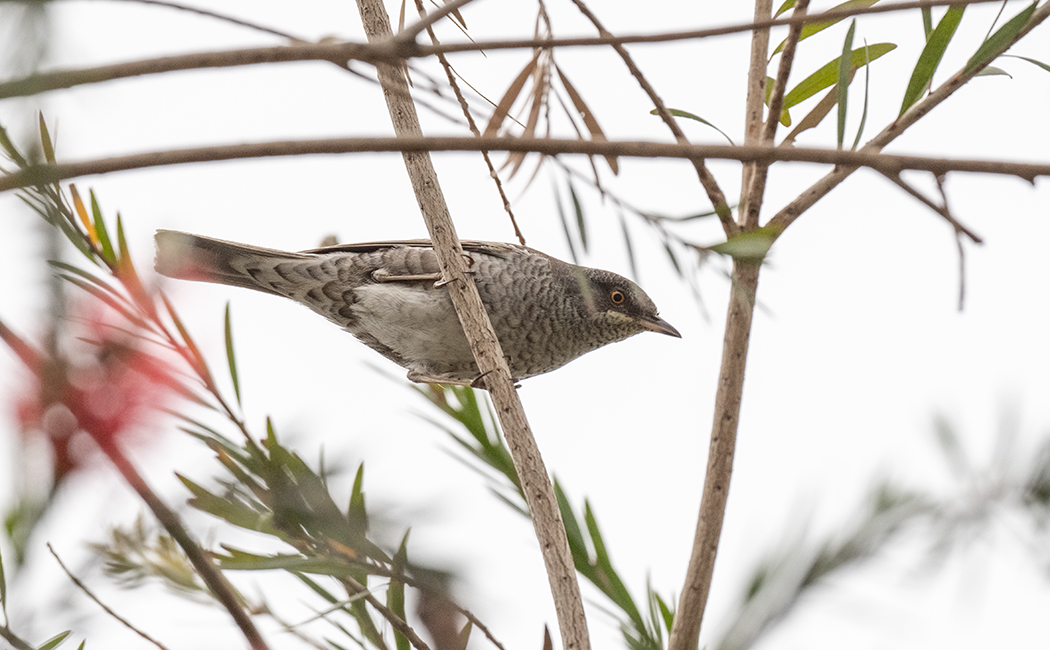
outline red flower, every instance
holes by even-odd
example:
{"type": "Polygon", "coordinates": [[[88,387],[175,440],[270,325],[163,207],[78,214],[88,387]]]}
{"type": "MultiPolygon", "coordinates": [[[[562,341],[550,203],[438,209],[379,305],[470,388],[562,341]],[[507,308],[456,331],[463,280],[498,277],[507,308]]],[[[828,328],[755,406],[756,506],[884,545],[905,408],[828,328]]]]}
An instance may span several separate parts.
{"type": "Polygon", "coordinates": [[[90,457],[76,441],[80,431],[88,435],[105,451],[118,448],[141,432],[149,414],[164,405],[174,385],[167,363],[143,351],[141,339],[117,329],[108,321],[113,312],[91,314],[87,319],[73,322],[67,334],[70,340],[68,356],[48,356],[21,340],[0,323],[0,336],[29,368],[32,380],[15,404],[15,413],[25,435],[42,435],[54,451],[54,485],[66,475],[82,466],[90,457]]]}

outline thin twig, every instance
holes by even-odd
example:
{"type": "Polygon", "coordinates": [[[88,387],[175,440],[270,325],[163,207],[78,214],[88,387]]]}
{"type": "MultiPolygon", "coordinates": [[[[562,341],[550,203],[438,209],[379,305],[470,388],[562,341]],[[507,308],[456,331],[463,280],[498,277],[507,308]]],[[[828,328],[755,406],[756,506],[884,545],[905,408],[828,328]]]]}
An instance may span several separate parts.
{"type": "Polygon", "coordinates": [[[307,43],[308,41],[287,33],[231,16],[206,9],[182,4],[165,0],[117,0],[121,2],[159,6],[196,14],[276,36],[283,38],[295,43],[307,43]]]}
{"type": "Polygon", "coordinates": [[[902,179],[899,174],[884,173],[884,176],[907,193],[921,202],[947,221],[953,228],[958,233],[966,235],[970,240],[977,244],[982,244],[983,240],[974,232],[961,223],[953,216],[948,208],[946,203],[939,205],[927,197],[918,190],[902,179]]]}
{"type": "MultiPolygon", "coordinates": [[[[698,178],[723,226],[727,239],[737,233],[737,225],[734,221],[724,194],[702,158],[693,158],[691,161],[697,173],[698,178]]],[[[688,144],[688,140],[675,119],[669,112],[661,99],[622,44],[614,42],[613,47],[624,62],[630,72],[653,103],[659,114],[679,143],[688,144]]],[[[578,8],[592,23],[602,36],[610,36],[610,34],[582,0],[572,0],[578,8]]]]}
{"type": "MultiPolygon", "coordinates": [[[[474,137],[481,137],[481,133],[476,124],[467,101],[456,80],[456,76],[450,63],[444,54],[438,52],[437,57],[446,74],[449,85],[453,90],[465,117],[469,128],[474,137]]],[[[516,237],[521,245],[527,244],[525,238],[517,222],[509,199],[506,194],[501,180],[488,152],[482,149],[481,153],[501,200],[503,207],[511,222],[516,237]]],[[[431,25],[427,25],[426,29],[433,43],[439,44],[438,39],[431,25]]],[[[422,0],[416,0],[417,11],[424,13],[422,0]]]]}
{"type": "MultiPolygon", "coordinates": [[[[425,12],[421,7],[419,10],[421,16],[420,20],[404,29],[395,36],[396,39],[403,42],[413,42],[417,36],[425,30],[430,31],[433,25],[440,20],[450,14],[458,10],[473,0],[453,0],[442,5],[437,9],[431,12],[425,12]]],[[[436,45],[436,39],[433,39],[436,45]]]]}
{"type": "Polygon", "coordinates": [[[266,650],[268,647],[246,611],[239,596],[221,572],[211,561],[203,550],[192,538],[181,522],[177,514],[165,505],[161,499],[155,494],[124,454],[112,444],[99,444],[100,447],[127,482],[154,514],[158,521],[179,545],[215,598],[230,614],[253,650],[266,650]]]}
{"type": "MultiPolygon", "coordinates": [[[[745,114],[744,146],[755,146],[760,144],[763,128],[763,108],[765,103],[769,42],[769,28],[761,29],[757,28],[752,32],[745,114]]],[[[743,166],[738,215],[742,224],[748,220],[744,217],[748,212],[747,206],[752,190],[752,183],[757,167],[757,163],[748,163],[743,166]]],[[[767,20],[771,13],[771,0],[755,3],[753,19],[755,23],[767,20]]]]}
{"type": "Polygon", "coordinates": [[[389,622],[393,628],[405,635],[411,644],[419,650],[430,650],[430,648],[407,622],[382,603],[364,586],[352,578],[344,577],[339,579],[356,595],[360,595],[389,622]]]}
{"type": "Polygon", "coordinates": [[[0,626],[0,637],[7,641],[16,650],[36,650],[36,648],[26,642],[11,631],[6,624],[5,625],[0,626]]]}
{"type": "MultiPolygon", "coordinates": [[[[549,579],[565,650],[589,650],[586,621],[572,556],[551,483],[530,429],[504,357],[472,277],[466,273],[462,250],[429,155],[421,151],[402,154],[437,256],[440,269],[482,377],[493,401],[528,503],[549,579]]],[[[402,93],[391,91],[400,88],[407,94],[407,84],[396,65],[378,65],[377,69],[397,138],[419,138],[422,132],[413,102],[402,93]]],[[[381,0],[356,0],[370,42],[390,40],[390,22],[381,0]]],[[[468,138],[479,142],[485,138],[468,138]]]]}
{"type": "Polygon", "coordinates": [[[740,24],[721,28],[626,36],[613,36],[483,41],[434,45],[418,45],[389,41],[372,44],[353,43],[321,44],[304,44],[189,54],[80,69],[58,70],[0,83],[0,99],[37,94],[41,92],[143,75],[183,70],[314,60],[331,62],[344,68],[351,59],[374,64],[378,61],[397,61],[405,58],[424,57],[439,53],[474,52],[514,49],[546,49],[570,47],[619,45],[631,43],[659,43],[719,36],[784,25],[820,22],[860,15],[947,5],[968,5],[1002,0],[924,0],[830,11],[817,14],[740,24]]]}
{"type": "MultiPolygon", "coordinates": [[[[777,76],[770,94],[768,114],[757,144],[772,146],[780,119],[786,89],[802,27],[800,22],[791,26],[780,56],[777,76]]],[[[769,170],[768,162],[754,164],[749,185],[746,189],[746,210],[742,218],[746,230],[757,228],[769,170]]],[[[798,0],[795,6],[793,15],[804,16],[809,3],[808,0],[798,0]]]]}
{"type": "MultiPolygon", "coordinates": [[[[703,145],[640,141],[605,141],[512,137],[437,137],[403,136],[280,141],[167,150],[77,162],[34,165],[0,176],[0,192],[82,176],[179,164],[238,159],[365,152],[496,151],[650,158],[706,159],[714,158],[747,162],[800,162],[832,165],[851,168],[868,167],[881,172],[896,173],[906,170],[922,170],[934,173],[963,172],[1016,176],[1031,182],[1037,177],[1050,175],[1050,163],[1026,163],[1003,160],[961,159],[883,154],[874,146],[857,151],[818,148],[754,146],[703,145]]],[[[778,214],[771,223],[786,227],[794,219],[778,214]]],[[[802,205],[808,208],[816,199],[802,205]]]]}
{"type": "Polygon", "coordinates": [[[113,618],[146,640],[162,650],[168,650],[162,643],[137,628],[128,621],[117,614],[92,593],[90,589],[69,570],[57,554],[50,543],[46,543],[46,546],[68,578],[92,600],[97,604],[108,614],[113,618]]]}

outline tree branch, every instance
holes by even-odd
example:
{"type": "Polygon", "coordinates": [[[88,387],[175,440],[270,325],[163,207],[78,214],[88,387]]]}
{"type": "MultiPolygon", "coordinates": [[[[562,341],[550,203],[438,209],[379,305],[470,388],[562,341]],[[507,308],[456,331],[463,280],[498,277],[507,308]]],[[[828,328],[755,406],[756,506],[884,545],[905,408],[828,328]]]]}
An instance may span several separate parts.
{"type": "Polygon", "coordinates": [[[659,43],[719,36],[778,26],[830,21],[857,15],[882,13],[937,6],[977,4],[1001,0],[922,0],[843,10],[835,10],[803,16],[753,22],[718,28],[640,35],[485,41],[431,45],[418,45],[395,40],[376,44],[348,43],[326,44],[301,44],[181,55],[81,69],[58,70],[0,83],[0,99],[31,95],[47,91],[143,75],[174,71],[311,60],[332,62],[344,68],[348,61],[357,60],[370,63],[428,56],[439,53],[476,52],[500,50],[614,45],[633,43],[659,43]]]}
{"type": "MultiPolygon", "coordinates": [[[[1016,176],[1031,182],[1037,177],[1050,175],[1050,163],[1022,163],[1004,160],[960,159],[886,154],[867,148],[857,151],[817,148],[752,146],[701,145],[636,141],[592,141],[538,138],[494,137],[404,137],[337,138],[316,140],[278,141],[169,150],[66,163],[31,165],[0,177],[0,192],[33,185],[51,183],[76,177],[171,165],[226,160],[309,155],[328,155],[366,152],[485,151],[530,152],[550,155],[571,154],[649,158],[709,159],[714,158],[747,162],[798,162],[833,165],[852,170],[859,167],[867,167],[883,173],[895,174],[905,170],[922,170],[942,175],[952,171],[1016,176]]],[[[795,219],[781,216],[789,207],[771,221],[770,225],[785,226],[795,219]]],[[[843,173],[840,168],[827,177],[843,173]]],[[[820,191],[819,182],[811,191],[820,191]]]]}
{"type": "MultiPolygon", "coordinates": [[[[451,298],[495,408],[524,491],[549,578],[564,648],[568,650],[590,650],[584,611],[572,557],[552,486],[529,426],[506,361],[472,277],[465,272],[464,255],[428,153],[405,151],[403,156],[451,298]]],[[[396,135],[400,137],[419,137],[423,133],[401,69],[394,65],[379,65],[378,72],[396,135]]],[[[369,42],[386,42],[393,38],[388,17],[381,0],[356,0],[369,42]]]]}
{"type": "MultiPolygon", "coordinates": [[[[1006,43],[996,51],[988,53],[986,59],[969,69],[963,68],[924,99],[914,104],[907,112],[885,128],[862,148],[858,153],[866,155],[880,155],[879,152],[911,126],[944,101],[987,66],[993,60],[1006,51],[1038,25],[1050,17],[1050,3],[1045,3],[1033,13],[1028,22],[1010,42],[1006,43]]],[[[857,166],[844,164],[828,174],[779,211],[768,223],[775,238],[800,216],[855,171],[857,166]]],[[[873,167],[882,173],[894,172],[873,167]]],[[[1020,176],[1034,182],[1034,177],[1020,176]]],[[[935,169],[928,169],[936,174],[940,175],[935,169]]]]}

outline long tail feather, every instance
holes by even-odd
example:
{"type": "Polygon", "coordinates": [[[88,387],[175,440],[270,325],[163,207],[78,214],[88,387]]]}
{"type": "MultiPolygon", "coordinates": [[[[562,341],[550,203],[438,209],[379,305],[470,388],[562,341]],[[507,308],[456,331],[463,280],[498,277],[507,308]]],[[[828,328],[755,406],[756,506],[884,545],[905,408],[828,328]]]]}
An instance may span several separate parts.
{"type": "Polygon", "coordinates": [[[309,258],[309,255],[280,251],[204,237],[178,231],[158,230],[155,236],[156,249],[155,268],[157,272],[170,278],[209,282],[251,289],[276,295],[281,295],[270,286],[256,280],[251,271],[272,260],[272,264],[309,258]]]}

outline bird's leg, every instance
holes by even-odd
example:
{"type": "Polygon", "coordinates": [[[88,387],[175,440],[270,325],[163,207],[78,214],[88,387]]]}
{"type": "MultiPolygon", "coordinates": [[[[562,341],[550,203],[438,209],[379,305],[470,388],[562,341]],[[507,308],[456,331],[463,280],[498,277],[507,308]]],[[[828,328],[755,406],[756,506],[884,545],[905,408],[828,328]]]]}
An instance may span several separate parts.
{"type": "Polygon", "coordinates": [[[472,386],[472,382],[463,379],[455,378],[445,375],[430,375],[414,369],[407,372],[407,378],[414,383],[441,384],[467,386],[472,386]]]}
{"type": "MultiPolygon", "coordinates": [[[[467,264],[467,268],[463,271],[466,273],[475,273],[474,264],[474,259],[468,254],[464,253],[463,256],[467,264]]],[[[451,283],[454,279],[441,278],[434,283],[434,288],[439,288],[451,283]]]]}
{"type": "Polygon", "coordinates": [[[406,275],[394,275],[384,269],[377,269],[371,273],[373,281],[382,283],[395,282],[439,281],[441,277],[441,273],[406,275]]]}

